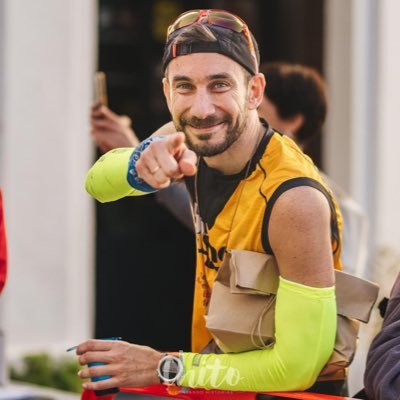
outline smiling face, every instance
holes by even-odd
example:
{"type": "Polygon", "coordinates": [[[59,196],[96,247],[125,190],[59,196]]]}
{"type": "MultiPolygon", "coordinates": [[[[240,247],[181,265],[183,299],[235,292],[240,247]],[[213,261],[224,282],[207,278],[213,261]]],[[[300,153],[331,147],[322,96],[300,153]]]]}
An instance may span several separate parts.
{"type": "Polygon", "coordinates": [[[245,131],[249,109],[255,108],[248,105],[249,91],[249,76],[240,65],[227,57],[216,53],[196,53],[179,57],[170,62],[164,81],[164,91],[176,130],[185,132],[187,145],[200,156],[210,157],[221,153],[228,149],[245,131]]]}

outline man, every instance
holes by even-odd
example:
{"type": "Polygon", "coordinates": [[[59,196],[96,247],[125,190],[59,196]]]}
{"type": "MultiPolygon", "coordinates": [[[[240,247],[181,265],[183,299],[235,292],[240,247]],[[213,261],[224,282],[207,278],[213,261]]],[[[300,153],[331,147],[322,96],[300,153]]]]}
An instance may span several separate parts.
{"type": "Polygon", "coordinates": [[[159,383],[176,383],[184,386],[249,391],[303,390],[312,386],[332,353],[336,334],[336,307],[334,291],[334,267],[340,268],[341,218],[336,204],[313,164],[292,141],[269,129],[258,117],[257,110],[263,98],[265,83],[264,76],[258,72],[259,58],[256,43],[244,22],[229,12],[210,10],[193,10],[181,15],[169,29],[163,60],[165,75],[163,80],[164,92],[177,132],[169,135],[149,138],[134,149],[117,149],[102,157],[89,172],[86,184],[87,190],[100,201],[111,201],[129,195],[139,195],[167,187],[175,180],[185,179],[194,203],[197,220],[196,233],[198,245],[192,340],[193,353],[164,354],[150,348],[129,343],[93,340],[82,343],[77,350],[81,365],[94,361],[107,363],[103,366],[83,369],[79,374],[83,378],[111,375],[111,379],[85,383],[84,388],[97,390],[120,386],[144,386],[159,383]],[[240,249],[275,255],[280,276],[275,309],[275,345],[269,348],[234,354],[199,354],[209,343],[212,338],[206,327],[204,318],[215,278],[226,249],[240,249]]]}

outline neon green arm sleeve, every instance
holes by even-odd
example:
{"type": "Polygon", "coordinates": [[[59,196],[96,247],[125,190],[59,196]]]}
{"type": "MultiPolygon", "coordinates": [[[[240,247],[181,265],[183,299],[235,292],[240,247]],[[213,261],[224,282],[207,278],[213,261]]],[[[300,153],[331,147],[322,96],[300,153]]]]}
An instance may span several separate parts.
{"type": "Polygon", "coordinates": [[[98,201],[103,203],[117,200],[127,196],[133,196],[144,195],[148,193],[132,188],[127,181],[128,165],[129,160],[134,148],[118,148],[110,151],[100,157],[88,172],[85,183],[86,191],[98,201]]]}
{"type": "Polygon", "coordinates": [[[332,354],[334,346],[336,333],[336,304],[334,287],[322,288],[309,287],[286,280],[281,277],[276,299],[275,320],[275,331],[276,341],[274,347],[268,349],[258,350],[234,354],[207,354],[183,353],[184,374],[178,384],[184,386],[211,389],[242,391],[279,391],[302,390],[309,388],[313,385],[322,369],[332,354]]]}

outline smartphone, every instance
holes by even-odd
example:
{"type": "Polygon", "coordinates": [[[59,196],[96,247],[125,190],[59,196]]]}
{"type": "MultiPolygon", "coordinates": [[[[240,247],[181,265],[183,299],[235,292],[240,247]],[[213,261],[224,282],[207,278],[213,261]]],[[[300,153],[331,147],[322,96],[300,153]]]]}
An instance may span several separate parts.
{"type": "Polygon", "coordinates": [[[99,71],[95,73],[95,102],[101,105],[108,106],[108,99],[107,92],[106,77],[105,73],[101,71],[99,71]]]}

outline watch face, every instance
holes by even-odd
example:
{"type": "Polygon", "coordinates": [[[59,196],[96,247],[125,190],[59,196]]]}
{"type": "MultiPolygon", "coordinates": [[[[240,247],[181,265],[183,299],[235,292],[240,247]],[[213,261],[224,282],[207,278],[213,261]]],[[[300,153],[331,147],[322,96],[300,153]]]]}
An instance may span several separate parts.
{"type": "Polygon", "coordinates": [[[175,358],[171,356],[167,356],[163,361],[160,367],[160,370],[162,378],[169,380],[174,379],[177,375],[179,369],[178,362],[175,358]]]}
{"type": "Polygon", "coordinates": [[[183,374],[184,367],[182,361],[178,356],[166,354],[161,360],[160,359],[157,370],[161,383],[167,384],[169,385],[176,384],[180,379],[183,374]]]}

